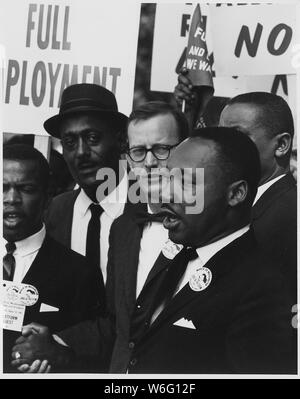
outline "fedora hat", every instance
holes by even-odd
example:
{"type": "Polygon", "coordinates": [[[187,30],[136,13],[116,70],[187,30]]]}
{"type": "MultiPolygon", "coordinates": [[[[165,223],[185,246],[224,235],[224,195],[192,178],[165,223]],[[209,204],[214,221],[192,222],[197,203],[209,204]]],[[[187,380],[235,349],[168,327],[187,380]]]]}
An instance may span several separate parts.
{"type": "Polygon", "coordinates": [[[49,134],[60,139],[59,124],[67,115],[88,112],[93,112],[98,115],[110,117],[113,125],[114,123],[118,128],[122,128],[126,126],[127,118],[124,114],[118,112],[118,108],[115,96],[112,92],[99,85],[93,84],[82,83],[69,86],[64,90],[62,94],[59,113],[56,115],[48,119],[44,123],[44,128],[49,134]]]}

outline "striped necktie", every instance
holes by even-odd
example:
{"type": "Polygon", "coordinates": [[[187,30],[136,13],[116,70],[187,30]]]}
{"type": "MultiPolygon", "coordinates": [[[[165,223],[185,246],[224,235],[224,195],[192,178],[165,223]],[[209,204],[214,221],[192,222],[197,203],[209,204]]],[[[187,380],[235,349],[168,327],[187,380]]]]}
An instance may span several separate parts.
{"type": "Polygon", "coordinates": [[[3,258],[3,279],[12,281],[14,276],[15,268],[15,258],[13,254],[16,248],[16,246],[14,242],[8,242],[5,246],[7,252],[3,258]]]}

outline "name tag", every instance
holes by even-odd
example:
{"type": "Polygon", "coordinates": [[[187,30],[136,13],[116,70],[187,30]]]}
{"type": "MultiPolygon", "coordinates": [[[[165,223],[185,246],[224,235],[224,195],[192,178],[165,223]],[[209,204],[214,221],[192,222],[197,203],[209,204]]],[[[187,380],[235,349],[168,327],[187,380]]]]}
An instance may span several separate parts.
{"type": "Polygon", "coordinates": [[[20,283],[16,283],[11,281],[2,280],[1,285],[0,295],[1,303],[1,319],[2,323],[1,327],[8,330],[15,331],[21,331],[25,314],[26,306],[33,306],[38,300],[39,295],[37,290],[34,286],[27,284],[20,283]]]}

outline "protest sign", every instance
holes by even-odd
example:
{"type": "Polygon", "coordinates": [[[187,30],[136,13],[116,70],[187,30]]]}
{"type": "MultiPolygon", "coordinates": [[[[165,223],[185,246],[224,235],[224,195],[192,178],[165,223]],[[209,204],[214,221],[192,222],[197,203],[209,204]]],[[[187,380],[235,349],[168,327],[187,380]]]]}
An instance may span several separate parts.
{"type": "MultiPolygon", "coordinates": [[[[218,90],[218,84],[215,80],[221,79],[221,86],[225,78],[236,76],[287,75],[297,73],[292,63],[293,54],[292,50],[297,41],[295,32],[296,28],[296,4],[258,4],[254,5],[248,4],[240,5],[212,4],[208,5],[200,3],[202,15],[206,18],[206,39],[209,56],[213,58],[214,62],[212,68],[216,78],[214,79],[215,95],[219,95],[218,90]]],[[[172,92],[177,81],[177,74],[182,61],[182,55],[186,46],[188,33],[190,28],[192,14],[196,4],[159,4],[156,9],[151,78],[151,90],[172,92]]]]}
{"type": "Polygon", "coordinates": [[[3,117],[3,130],[12,133],[23,133],[46,134],[43,128],[43,121],[58,112],[59,101],[61,93],[65,87],[71,84],[84,82],[101,84],[115,93],[120,111],[127,114],[131,111],[133,98],[140,5],[134,2],[99,2],[95,0],[75,1],[64,0],[57,2],[47,0],[23,1],[12,0],[1,3],[0,42],[2,46],[2,58],[3,117]]]}

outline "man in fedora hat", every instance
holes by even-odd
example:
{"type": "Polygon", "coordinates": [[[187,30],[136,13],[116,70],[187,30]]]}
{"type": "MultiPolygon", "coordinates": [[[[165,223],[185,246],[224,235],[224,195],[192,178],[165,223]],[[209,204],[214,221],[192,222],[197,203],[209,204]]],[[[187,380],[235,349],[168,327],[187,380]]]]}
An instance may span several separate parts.
{"type": "Polygon", "coordinates": [[[119,162],[121,151],[121,137],[126,127],[127,117],[118,111],[117,103],[114,94],[100,85],[82,83],[70,86],[63,90],[59,113],[45,121],[44,127],[49,134],[61,140],[64,157],[71,173],[79,187],[77,190],[64,193],[56,197],[50,205],[46,219],[46,225],[50,234],[58,241],[75,251],[87,257],[90,262],[101,267],[103,278],[106,279],[106,269],[109,233],[112,222],[123,213],[125,207],[130,206],[127,202],[128,181],[125,170],[122,170],[119,177],[119,162]],[[97,189],[101,181],[96,179],[97,173],[101,168],[110,168],[115,172],[116,180],[116,187],[109,188],[106,198],[96,199],[97,189]],[[112,199],[118,198],[118,202],[112,199]]]}

